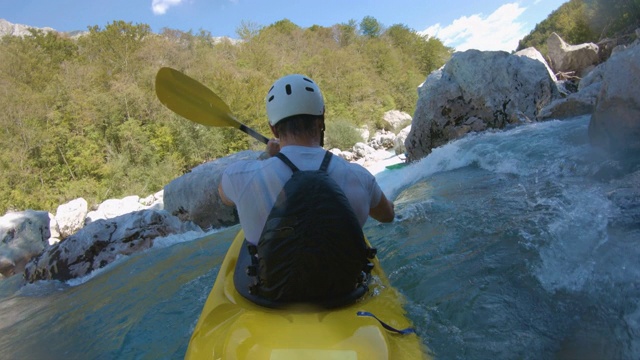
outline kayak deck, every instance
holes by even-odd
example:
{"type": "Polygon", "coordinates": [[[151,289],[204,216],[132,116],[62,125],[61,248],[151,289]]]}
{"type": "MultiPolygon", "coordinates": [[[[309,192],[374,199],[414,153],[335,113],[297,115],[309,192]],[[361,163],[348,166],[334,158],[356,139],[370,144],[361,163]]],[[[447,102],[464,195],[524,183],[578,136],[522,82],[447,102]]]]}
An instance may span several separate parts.
{"type": "Polygon", "coordinates": [[[352,305],[330,310],[315,308],[311,306],[297,306],[284,309],[273,309],[259,306],[242,297],[235,289],[233,275],[237,260],[245,235],[240,231],[228,251],[212,290],[207,300],[192,336],[186,355],[186,359],[268,359],[275,360],[298,359],[310,360],[319,359],[428,359],[426,349],[416,334],[401,335],[387,331],[375,318],[357,315],[358,311],[370,312],[389,325],[399,329],[411,327],[403,308],[403,297],[390,285],[379,264],[377,258],[373,259],[374,267],[368,293],[352,305]]]}

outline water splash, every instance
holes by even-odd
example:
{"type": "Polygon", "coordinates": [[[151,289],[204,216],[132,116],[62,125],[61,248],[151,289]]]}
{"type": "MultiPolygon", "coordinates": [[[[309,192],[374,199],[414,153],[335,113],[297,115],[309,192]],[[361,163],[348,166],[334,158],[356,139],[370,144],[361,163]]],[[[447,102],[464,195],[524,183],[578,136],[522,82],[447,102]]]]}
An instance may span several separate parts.
{"type": "Polygon", "coordinates": [[[581,157],[588,146],[585,129],[590,117],[586,116],[567,121],[550,121],[522,126],[502,131],[491,131],[480,133],[472,133],[462,138],[432,150],[429,156],[399,169],[378,173],[376,177],[381,187],[390,199],[395,199],[401,191],[434,174],[450,171],[473,165],[494,173],[503,174],[513,174],[523,176],[535,176],[540,173],[551,173],[560,174],[572,170],[573,163],[584,161],[581,157]],[[559,137],[553,135],[559,132],[566,135],[559,137]]]}

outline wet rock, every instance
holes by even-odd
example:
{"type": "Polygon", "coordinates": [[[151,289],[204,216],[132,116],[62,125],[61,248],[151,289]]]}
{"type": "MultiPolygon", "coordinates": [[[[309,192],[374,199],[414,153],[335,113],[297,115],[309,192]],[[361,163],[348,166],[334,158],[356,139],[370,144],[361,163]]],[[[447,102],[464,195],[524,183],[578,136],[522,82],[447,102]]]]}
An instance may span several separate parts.
{"type": "Polygon", "coordinates": [[[550,66],[557,73],[559,72],[564,73],[569,72],[579,77],[583,77],[600,62],[599,50],[597,45],[593,43],[588,43],[576,45],[567,44],[558,34],[552,33],[547,41],[548,55],[550,59],[550,66]]]}
{"type": "Polygon", "coordinates": [[[388,126],[387,130],[394,132],[394,133],[402,129],[411,123],[412,119],[411,115],[407,113],[397,110],[391,110],[384,113],[383,122],[388,126]]]}
{"type": "Polygon", "coordinates": [[[41,253],[44,249],[48,247],[48,240],[50,237],[50,222],[49,213],[44,211],[38,211],[28,210],[21,212],[16,212],[8,213],[0,218],[0,273],[3,277],[7,277],[22,273],[27,263],[34,257],[41,253]]]}
{"type": "Polygon", "coordinates": [[[487,51],[470,50],[455,53],[444,67],[431,73],[419,88],[419,97],[410,133],[405,142],[409,161],[417,160],[429,154],[433,148],[437,147],[477,129],[503,128],[511,124],[534,121],[541,109],[560,96],[557,87],[543,63],[525,56],[518,56],[499,51],[487,51]]]}
{"type": "Polygon", "coordinates": [[[640,82],[630,79],[640,79],[640,46],[632,46],[624,51],[616,52],[602,67],[602,86],[597,100],[597,104],[590,123],[588,132],[590,140],[593,145],[601,147],[615,155],[629,155],[640,158],[640,82]]]}
{"type": "Polygon", "coordinates": [[[86,200],[82,198],[78,198],[66,203],[58,206],[55,217],[59,231],[59,235],[61,238],[65,238],[75,233],[85,225],[85,221],[88,211],[88,204],[86,200]]]}
{"type": "Polygon", "coordinates": [[[143,210],[111,219],[101,219],[87,225],[82,229],[65,240],[48,248],[41,254],[30,261],[25,268],[25,279],[29,282],[40,280],[58,280],[63,281],[84,276],[113,262],[118,256],[127,255],[151,247],[155,238],[192,231],[203,231],[192,222],[183,222],[163,210],[143,210]]]}

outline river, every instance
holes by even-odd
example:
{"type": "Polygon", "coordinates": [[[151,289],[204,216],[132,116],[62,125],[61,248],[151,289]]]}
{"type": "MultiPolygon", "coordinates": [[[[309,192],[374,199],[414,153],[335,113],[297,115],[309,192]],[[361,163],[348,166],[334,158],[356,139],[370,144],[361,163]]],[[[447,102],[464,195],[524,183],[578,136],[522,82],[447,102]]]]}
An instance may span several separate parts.
{"type": "MultiPolygon", "coordinates": [[[[439,359],[640,359],[640,198],[638,190],[640,171],[636,165],[613,161],[587,143],[588,116],[574,119],[530,124],[506,130],[471,135],[434,150],[427,158],[402,168],[379,173],[376,177],[389,197],[395,199],[397,218],[392,224],[380,224],[370,219],[364,231],[378,251],[381,263],[391,281],[407,298],[406,308],[423,341],[439,359]]],[[[124,258],[86,277],[65,283],[45,281],[24,285],[19,276],[0,282],[0,357],[8,359],[182,359],[192,331],[230,243],[238,230],[237,226],[206,234],[185,234],[157,240],[153,248],[124,258]]]]}

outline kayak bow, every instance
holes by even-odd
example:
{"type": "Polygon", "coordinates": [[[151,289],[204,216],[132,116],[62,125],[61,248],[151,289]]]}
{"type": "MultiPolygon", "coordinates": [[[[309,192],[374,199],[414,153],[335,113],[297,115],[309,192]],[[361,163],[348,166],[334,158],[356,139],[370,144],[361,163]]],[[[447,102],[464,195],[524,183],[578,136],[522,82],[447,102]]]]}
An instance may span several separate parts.
{"type": "Polygon", "coordinates": [[[416,334],[407,330],[405,335],[387,330],[385,326],[395,329],[411,328],[411,324],[404,314],[402,295],[390,285],[376,258],[372,260],[374,267],[368,293],[354,304],[331,310],[302,306],[284,309],[273,309],[259,306],[247,300],[236,291],[233,280],[235,268],[245,235],[240,231],[231,245],[223,262],[216,280],[192,335],[185,359],[303,359],[307,360],[320,359],[428,359],[427,350],[416,334]]]}

